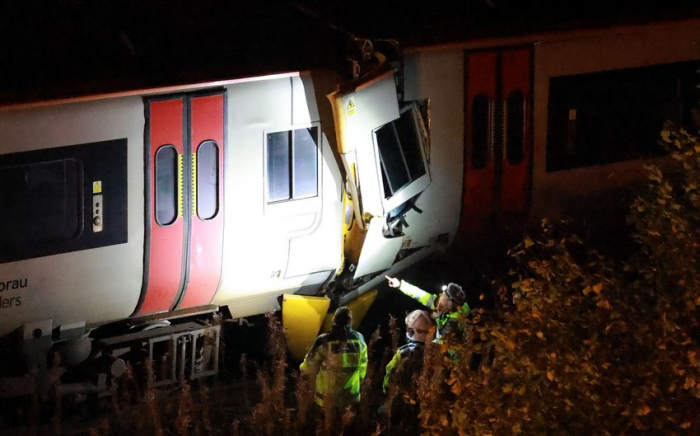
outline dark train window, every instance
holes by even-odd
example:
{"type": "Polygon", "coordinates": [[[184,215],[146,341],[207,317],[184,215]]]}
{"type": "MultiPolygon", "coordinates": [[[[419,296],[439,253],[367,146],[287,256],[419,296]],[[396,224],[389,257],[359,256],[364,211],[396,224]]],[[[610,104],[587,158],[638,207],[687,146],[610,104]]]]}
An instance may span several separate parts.
{"type": "Polygon", "coordinates": [[[308,128],[277,132],[267,134],[267,166],[268,202],[273,202],[318,196],[318,127],[308,128]]]}
{"type": "Polygon", "coordinates": [[[393,121],[384,125],[375,131],[376,142],[379,153],[385,198],[390,198],[400,190],[427,173],[426,163],[424,158],[423,145],[416,122],[416,109],[410,105],[407,110],[402,110],[400,117],[393,121]]]}
{"type": "Polygon", "coordinates": [[[697,90],[699,61],[686,62],[553,78],[550,82],[548,117],[547,155],[546,167],[549,172],[663,155],[665,151],[659,143],[660,133],[665,121],[669,120],[688,126],[692,125],[691,109],[695,107],[700,96],[697,90]]]}
{"type": "Polygon", "coordinates": [[[471,122],[472,130],[471,157],[473,167],[478,169],[482,168],[486,165],[489,158],[490,136],[491,127],[490,118],[490,101],[485,94],[479,94],[474,99],[472,103],[472,118],[471,122]]]}
{"type": "Polygon", "coordinates": [[[156,222],[162,226],[171,224],[176,220],[178,213],[178,191],[177,187],[178,153],[174,146],[170,145],[166,145],[159,148],[155,156],[155,196],[156,222]]]}
{"type": "Polygon", "coordinates": [[[522,92],[518,91],[508,95],[506,102],[506,143],[505,147],[506,157],[510,163],[515,164],[521,162],[524,156],[524,146],[525,106],[525,100],[522,92]]]}
{"type": "Polygon", "coordinates": [[[318,192],[318,149],[316,127],[311,128],[294,130],[293,135],[293,197],[296,198],[316,196],[318,192]]]}
{"type": "Polygon", "coordinates": [[[219,161],[218,157],[219,149],[218,145],[213,141],[206,141],[200,145],[197,151],[197,214],[200,219],[207,220],[215,217],[217,213],[219,200],[218,196],[219,186],[218,169],[219,161]]]}
{"type": "Polygon", "coordinates": [[[0,235],[0,245],[4,246],[20,244],[39,244],[73,239],[79,236],[82,220],[83,194],[81,168],[75,159],[69,158],[0,168],[0,224],[2,228],[0,235]]]}

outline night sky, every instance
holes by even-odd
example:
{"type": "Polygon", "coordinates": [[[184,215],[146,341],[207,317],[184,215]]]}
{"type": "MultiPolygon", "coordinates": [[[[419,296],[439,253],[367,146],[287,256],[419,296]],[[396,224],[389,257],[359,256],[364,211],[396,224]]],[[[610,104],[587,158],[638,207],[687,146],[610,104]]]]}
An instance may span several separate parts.
{"type": "Polygon", "coordinates": [[[419,44],[434,44],[477,38],[647,21],[651,19],[687,17],[700,14],[696,1],[684,0],[669,1],[595,0],[568,3],[554,0],[429,0],[356,0],[351,2],[334,0],[239,0],[223,2],[216,0],[124,0],[28,0],[24,1],[4,1],[0,7],[0,104],[100,93],[322,67],[339,70],[348,67],[347,58],[356,50],[350,38],[395,39],[404,47],[419,44]]]}

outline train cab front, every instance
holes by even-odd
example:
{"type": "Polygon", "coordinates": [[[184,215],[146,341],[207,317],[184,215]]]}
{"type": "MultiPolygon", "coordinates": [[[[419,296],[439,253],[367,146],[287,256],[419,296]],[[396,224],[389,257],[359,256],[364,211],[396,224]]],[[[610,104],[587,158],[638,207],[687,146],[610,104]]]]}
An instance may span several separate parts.
{"type": "Polygon", "coordinates": [[[420,198],[431,183],[431,173],[429,163],[429,137],[423,114],[424,107],[417,101],[403,101],[400,96],[396,72],[390,69],[379,73],[364,82],[343,88],[330,95],[335,120],[339,153],[347,175],[344,202],[344,267],[332,292],[342,305],[376,286],[368,283],[395,267],[397,263],[430,244],[421,225],[411,226],[422,212],[420,198]]]}
{"type": "Polygon", "coordinates": [[[317,333],[328,329],[330,325],[328,311],[345,304],[353,311],[354,323],[359,324],[376,296],[378,287],[387,273],[392,274],[425,257],[440,239],[431,234],[420,224],[411,226],[423,212],[420,205],[421,196],[431,183],[431,173],[429,163],[429,137],[423,115],[426,106],[414,101],[402,101],[401,85],[397,86],[397,72],[391,68],[378,68],[366,76],[339,88],[328,96],[333,110],[338,152],[345,174],[345,188],[343,194],[343,261],[335,279],[328,284],[325,297],[284,296],[283,317],[286,326],[296,326],[295,319],[314,320],[305,324],[308,331],[302,332],[295,328],[289,329],[288,338],[293,357],[301,358],[317,333]]]}

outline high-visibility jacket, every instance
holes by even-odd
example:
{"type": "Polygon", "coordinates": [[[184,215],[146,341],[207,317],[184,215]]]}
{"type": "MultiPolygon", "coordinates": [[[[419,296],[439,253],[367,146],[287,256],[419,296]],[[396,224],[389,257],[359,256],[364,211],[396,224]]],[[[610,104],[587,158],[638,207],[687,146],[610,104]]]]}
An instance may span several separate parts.
{"type": "MultiPolygon", "coordinates": [[[[450,332],[461,334],[466,330],[466,317],[471,309],[466,302],[451,312],[439,314],[435,317],[436,325],[436,332],[434,342],[441,343],[441,337],[450,332]]],[[[431,310],[435,310],[437,295],[429,293],[401,279],[399,290],[406,295],[412,298],[431,310]]]]}
{"type": "Polygon", "coordinates": [[[386,394],[392,381],[397,384],[402,391],[410,390],[413,376],[420,373],[422,369],[425,344],[422,342],[411,341],[398,348],[392,359],[386,367],[386,371],[383,383],[383,392],[386,394]]]}
{"type": "Polygon", "coordinates": [[[366,375],[368,359],[367,346],[362,334],[348,327],[333,327],[330,332],[320,335],[315,341],[305,358],[300,367],[302,373],[310,377],[315,377],[315,389],[316,403],[320,406],[330,406],[343,407],[360,401],[360,386],[366,375]]]}

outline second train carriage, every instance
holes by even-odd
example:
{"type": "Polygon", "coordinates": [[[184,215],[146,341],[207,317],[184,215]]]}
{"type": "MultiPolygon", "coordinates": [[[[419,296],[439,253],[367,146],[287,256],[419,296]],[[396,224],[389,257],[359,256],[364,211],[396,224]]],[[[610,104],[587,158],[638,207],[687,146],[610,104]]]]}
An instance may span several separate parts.
{"type": "Polygon", "coordinates": [[[408,99],[431,98],[431,146],[438,149],[447,144],[462,143],[462,149],[452,160],[440,163],[440,170],[462,174],[461,186],[446,188],[444,201],[461,203],[460,221],[455,246],[482,247],[491,243],[495,235],[507,229],[518,229],[532,219],[575,216],[592,221],[614,209],[624,214],[625,203],[620,192],[647,180],[644,165],[650,162],[665,166],[670,163],[658,141],[665,121],[669,120],[692,127],[691,114],[698,104],[700,19],[690,18],[640,24],[487,38],[437,45],[416,46],[405,49],[405,92],[408,99]]]}

